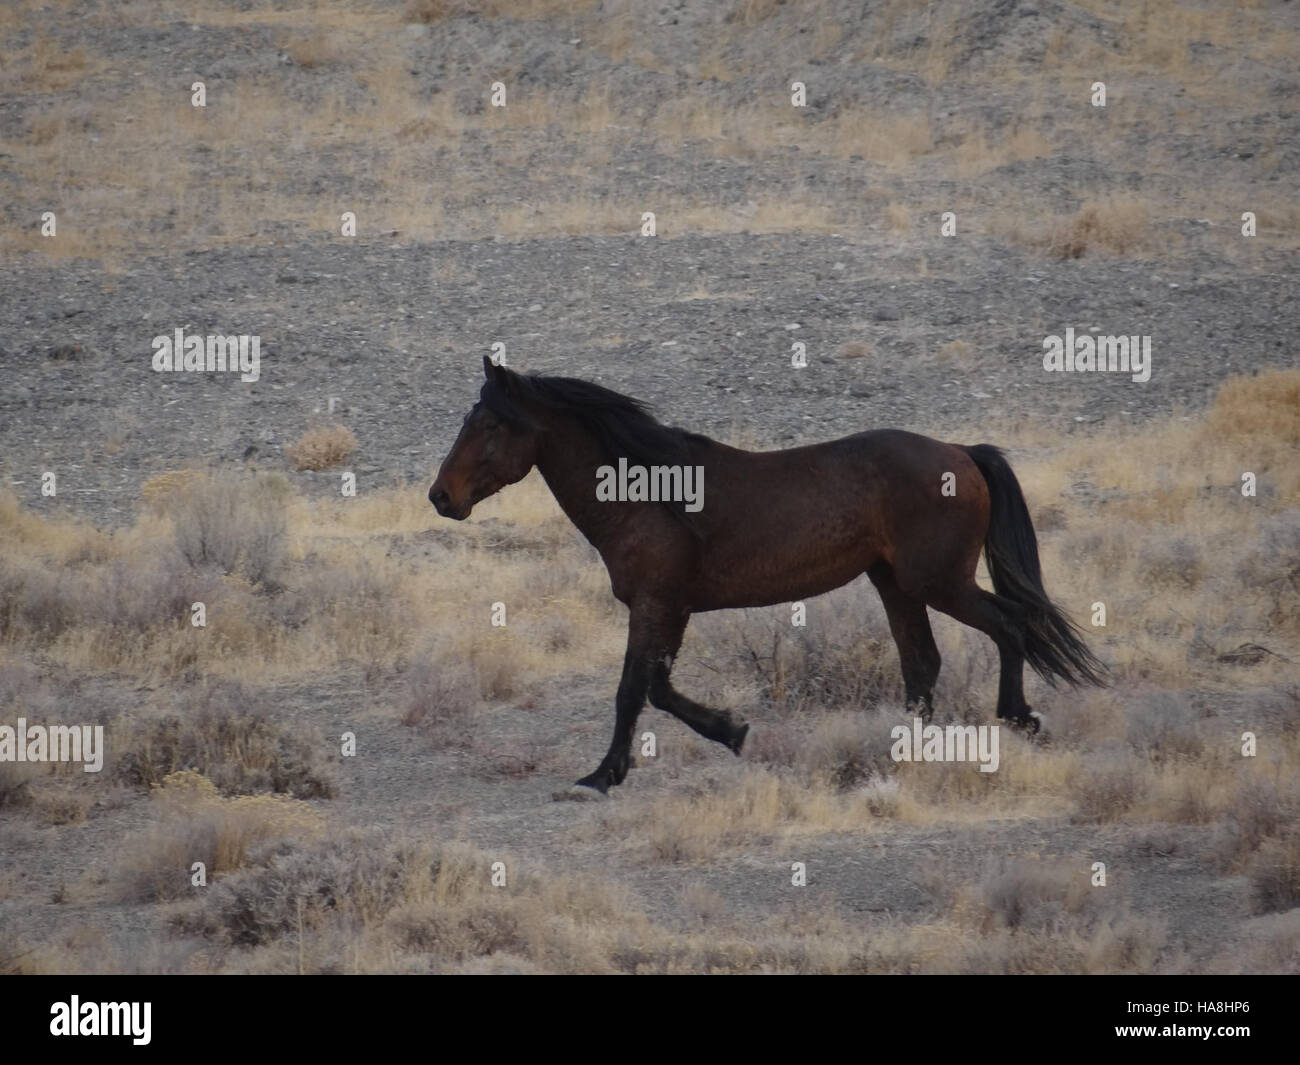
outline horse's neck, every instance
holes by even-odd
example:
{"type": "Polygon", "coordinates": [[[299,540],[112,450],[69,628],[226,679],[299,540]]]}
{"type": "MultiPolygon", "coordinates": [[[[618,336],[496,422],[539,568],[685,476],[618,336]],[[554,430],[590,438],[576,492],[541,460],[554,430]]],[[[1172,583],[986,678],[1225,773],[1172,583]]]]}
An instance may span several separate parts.
{"type": "Polygon", "coordinates": [[[540,439],[536,466],[565,514],[598,549],[606,531],[616,520],[616,508],[601,506],[596,496],[596,469],[607,462],[596,440],[572,418],[561,415],[553,417],[540,439]]]}

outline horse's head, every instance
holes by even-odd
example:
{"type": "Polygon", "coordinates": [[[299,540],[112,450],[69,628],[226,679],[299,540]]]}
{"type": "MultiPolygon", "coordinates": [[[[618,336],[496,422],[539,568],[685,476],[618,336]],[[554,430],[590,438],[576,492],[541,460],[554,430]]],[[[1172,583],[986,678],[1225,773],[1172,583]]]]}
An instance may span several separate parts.
{"type": "Polygon", "coordinates": [[[476,403],[467,414],[459,434],[443,463],[429,492],[429,499],[440,515],[458,520],[466,519],[477,502],[524,478],[535,464],[539,429],[512,404],[514,374],[504,367],[495,365],[485,355],[484,367],[487,380],[476,403]]]}

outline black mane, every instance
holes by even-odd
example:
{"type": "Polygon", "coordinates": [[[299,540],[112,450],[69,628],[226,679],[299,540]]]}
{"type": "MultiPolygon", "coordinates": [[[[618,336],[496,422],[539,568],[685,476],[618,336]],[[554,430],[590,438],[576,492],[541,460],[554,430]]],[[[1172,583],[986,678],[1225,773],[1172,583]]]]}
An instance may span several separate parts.
{"type": "MultiPolygon", "coordinates": [[[[571,415],[594,437],[612,465],[624,456],[630,464],[646,466],[663,465],[691,466],[697,445],[710,443],[709,437],[662,424],[653,417],[646,403],[588,381],[568,377],[522,374],[509,371],[505,388],[490,378],[481,391],[480,402],[507,423],[530,428],[537,424],[528,408],[540,406],[554,412],[571,415]]],[[[698,534],[697,514],[685,512],[681,502],[664,504],[698,534]]]]}

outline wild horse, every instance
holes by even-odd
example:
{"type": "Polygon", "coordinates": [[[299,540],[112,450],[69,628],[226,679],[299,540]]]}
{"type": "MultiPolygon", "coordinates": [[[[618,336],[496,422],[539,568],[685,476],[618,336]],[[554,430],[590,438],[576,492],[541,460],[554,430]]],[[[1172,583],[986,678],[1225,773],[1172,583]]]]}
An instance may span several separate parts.
{"type": "Polygon", "coordinates": [[[989,635],[1001,656],[997,716],[1034,733],[1040,720],[1023,699],[1022,676],[1025,661],[1049,682],[1102,684],[1104,668],[1043,589],[1036,536],[1019,484],[1000,450],[990,445],[961,446],[894,429],[867,431],[831,442],[771,452],[748,452],[657,422],[641,402],[581,379],[517,374],[484,358],[486,380],[428,494],[439,515],[463,521],[476,503],[538,468],[566,515],[596,548],[609,571],[613,593],[630,611],[628,644],[618,691],[613,742],[597,769],[577,783],[603,792],[626,777],[635,722],[646,700],[739,754],[749,726],[681,695],[670,683],[671,667],[692,613],[784,603],[824,593],[866,573],[882,599],[899,652],[908,705],[927,716],[941,662],[926,612],[929,606],[989,635]],[[695,505],[681,498],[649,502],[645,492],[608,491],[612,471],[637,468],[663,485],[673,483],[665,471],[694,472],[702,492],[695,505]],[[974,573],[982,549],[995,592],[978,587],[974,573]]]}

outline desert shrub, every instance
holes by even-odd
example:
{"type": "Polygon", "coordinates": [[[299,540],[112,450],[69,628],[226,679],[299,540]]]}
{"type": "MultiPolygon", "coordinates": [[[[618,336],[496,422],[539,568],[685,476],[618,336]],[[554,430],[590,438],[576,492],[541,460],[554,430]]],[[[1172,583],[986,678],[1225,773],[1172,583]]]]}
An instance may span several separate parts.
{"type": "Polygon", "coordinates": [[[1001,859],[990,861],[980,879],[960,893],[959,905],[971,906],[983,928],[1046,929],[1061,914],[1080,914],[1088,904],[1090,890],[1087,865],[1056,861],[1020,859],[1014,860],[1001,859]]]}
{"type": "Polygon", "coordinates": [[[357,440],[352,431],[345,426],[337,425],[328,427],[319,426],[308,429],[298,440],[286,447],[285,452],[294,468],[298,470],[320,471],[332,468],[341,464],[356,450],[357,440]]]}
{"type": "MultiPolygon", "coordinates": [[[[562,927],[582,915],[608,920],[616,915],[600,894],[576,892],[572,886],[524,875],[524,892],[493,890],[488,881],[489,864],[479,852],[456,844],[436,846],[353,831],[340,840],[312,842],[285,841],[263,848],[256,863],[216,884],[193,909],[177,914],[173,923],[182,930],[239,947],[269,947],[284,939],[299,946],[305,938],[337,942],[340,935],[390,942],[401,949],[431,955],[443,964],[508,951],[528,954],[548,924],[562,927]]],[[[326,960],[317,971],[338,971],[338,956],[326,960]]]]}
{"type": "Polygon", "coordinates": [[[432,651],[419,655],[407,674],[407,693],[403,723],[427,735],[435,747],[469,747],[473,737],[474,710],[478,700],[478,682],[470,666],[448,655],[439,655],[432,651]]]}
{"type": "Polygon", "coordinates": [[[326,921],[357,924],[380,919],[403,902],[430,894],[438,865],[431,848],[423,843],[392,843],[355,830],[338,839],[311,843],[295,840],[278,840],[256,855],[256,863],[214,885],[197,911],[179,916],[177,923],[185,930],[242,946],[262,945],[305,928],[318,928],[326,921]]]}
{"type": "Polygon", "coordinates": [[[166,513],[178,500],[201,486],[205,479],[200,471],[187,469],[164,472],[150,477],[141,487],[141,500],[146,509],[156,514],[166,513]]]}
{"type": "Polygon", "coordinates": [[[1224,819],[1218,827],[1214,841],[1219,862],[1228,870],[1239,869],[1267,840],[1281,836],[1300,818],[1300,795],[1294,782],[1283,787],[1274,779],[1245,779],[1237,789],[1224,819]]]}
{"type": "Polygon", "coordinates": [[[187,623],[192,603],[202,601],[210,607],[218,594],[215,583],[210,577],[188,569],[178,555],[164,549],[155,557],[143,562],[116,561],[105,568],[87,594],[90,608],[85,612],[85,619],[92,623],[135,633],[146,632],[160,624],[180,625],[187,623]]]}
{"type": "Polygon", "coordinates": [[[261,795],[222,799],[213,783],[197,772],[186,770],[171,774],[152,790],[152,798],[158,816],[154,824],[122,848],[114,881],[120,899],[128,901],[155,901],[179,898],[192,891],[191,870],[194,862],[203,862],[209,880],[247,865],[261,846],[286,837],[307,837],[319,834],[324,824],[320,814],[305,802],[283,796],[261,795]]]}
{"type": "Polygon", "coordinates": [[[269,480],[244,481],[215,477],[178,496],[172,507],[176,545],[182,557],[192,566],[199,568],[211,567],[226,575],[239,574],[255,584],[273,584],[285,561],[287,550],[287,530],[283,492],[278,484],[269,480]]]}
{"type": "Polygon", "coordinates": [[[756,686],[759,696],[781,713],[804,711],[811,708],[865,708],[902,695],[896,653],[880,607],[869,599],[875,594],[870,587],[855,586],[807,605],[809,613],[805,627],[792,627],[789,615],[756,610],[741,611],[728,618],[702,617],[688,636],[688,648],[707,647],[710,659],[725,661],[729,677],[739,684],[756,686]]]}
{"type": "Polygon", "coordinates": [[[889,731],[893,723],[881,715],[869,712],[831,714],[819,722],[806,739],[795,763],[812,778],[821,781],[838,790],[849,790],[892,774],[895,766],[890,755],[892,744],[889,731]]]}
{"type": "Polygon", "coordinates": [[[1212,441],[1237,440],[1269,440],[1280,446],[1292,448],[1300,444],[1300,369],[1266,370],[1250,375],[1234,375],[1223,380],[1219,386],[1205,423],[1205,436],[1212,441]]]}
{"type": "Polygon", "coordinates": [[[152,787],[180,769],[197,770],[225,796],[270,791],[303,799],[333,796],[334,782],[320,755],[323,745],[318,736],[308,736],[275,720],[269,702],[239,683],[214,683],[201,689],[184,711],[144,716],[125,725],[113,769],[120,780],[133,786],[152,787]]]}
{"type": "Polygon", "coordinates": [[[0,558],[0,638],[11,639],[26,637],[53,639],[74,626],[81,617],[85,606],[85,587],[73,573],[30,562],[0,558]]]}
{"type": "Polygon", "coordinates": [[[1146,206],[1136,201],[1109,201],[1084,203],[1074,216],[1053,228],[1043,244],[1048,253],[1057,258],[1074,259],[1080,258],[1090,251],[1100,251],[1121,255],[1144,249],[1148,243],[1149,215],[1146,206]]]}
{"type": "Polygon", "coordinates": [[[1300,510],[1293,508],[1259,521],[1257,538],[1235,567],[1234,574],[1242,589],[1263,596],[1266,604],[1266,618],[1272,628],[1293,633],[1300,629],[1300,510]]]}

